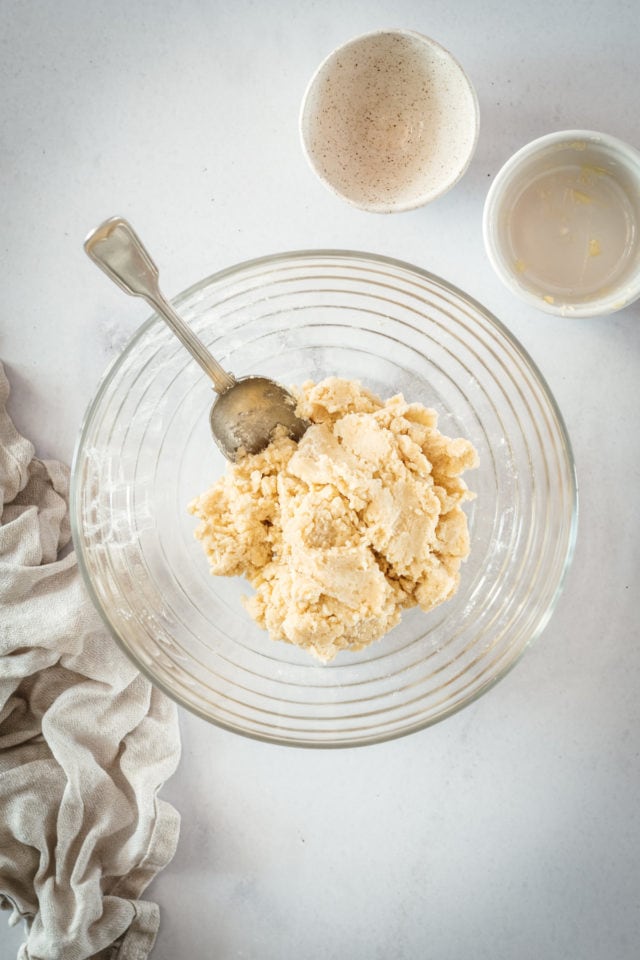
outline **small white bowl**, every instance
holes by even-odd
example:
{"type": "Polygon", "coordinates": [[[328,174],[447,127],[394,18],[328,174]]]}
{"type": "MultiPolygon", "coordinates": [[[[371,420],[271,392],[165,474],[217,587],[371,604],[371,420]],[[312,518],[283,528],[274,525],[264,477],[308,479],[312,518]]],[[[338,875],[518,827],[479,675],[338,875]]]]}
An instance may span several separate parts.
{"type": "Polygon", "coordinates": [[[330,54],[313,75],[303,99],[300,116],[300,132],[303,148],[310,165],[323,183],[348,202],[367,211],[384,213],[405,211],[426,204],[451,188],[465,172],[475,149],[479,127],[479,112],[476,94],[466,74],[452,55],[434,41],[413,31],[379,31],[353,39],[330,54]]]}
{"type": "Polygon", "coordinates": [[[592,131],[572,130],[549,134],[526,145],[507,161],[495,178],[486,198],[483,220],[484,243],[489,260],[503,283],[523,300],[548,313],[565,316],[585,317],[610,314],[640,298],[640,152],[614,137],[592,131]]]}

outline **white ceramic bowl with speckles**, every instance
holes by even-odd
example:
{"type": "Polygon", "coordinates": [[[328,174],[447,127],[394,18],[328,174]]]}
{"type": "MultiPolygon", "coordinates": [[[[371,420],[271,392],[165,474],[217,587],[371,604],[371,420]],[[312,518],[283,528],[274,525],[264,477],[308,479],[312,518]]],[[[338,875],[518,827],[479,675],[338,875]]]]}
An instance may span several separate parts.
{"type": "Polygon", "coordinates": [[[445,193],[464,175],[475,150],[479,129],[479,109],[475,90],[465,72],[452,55],[433,40],[414,31],[379,31],[355,38],[331,53],[316,70],[304,95],[300,116],[300,135],[306,158],[322,182],[346,201],[366,211],[382,213],[401,212],[424,205],[445,193]]]}

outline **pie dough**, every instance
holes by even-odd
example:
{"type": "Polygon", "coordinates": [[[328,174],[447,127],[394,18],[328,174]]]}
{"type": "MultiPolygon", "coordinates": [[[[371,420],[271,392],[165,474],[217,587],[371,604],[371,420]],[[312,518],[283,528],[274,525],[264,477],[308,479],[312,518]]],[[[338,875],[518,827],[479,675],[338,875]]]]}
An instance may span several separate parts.
{"type": "Polygon", "coordinates": [[[326,663],[342,649],[358,650],[379,639],[400,621],[402,610],[418,604],[425,612],[453,596],[458,586],[460,564],[469,554],[467,518],[460,504],[473,498],[460,474],[478,464],[477,452],[468,440],[447,438],[437,430],[437,412],[397,395],[384,402],[356,382],[332,377],[316,384],[308,382],[292,390],[298,401],[297,413],[312,423],[299,443],[278,435],[263,452],[240,459],[206,492],[189,504],[189,511],[201,520],[195,532],[206,552],[213,575],[226,576],[244,575],[255,589],[255,596],[243,599],[248,612],[273,638],[299,645],[326,663]]]}

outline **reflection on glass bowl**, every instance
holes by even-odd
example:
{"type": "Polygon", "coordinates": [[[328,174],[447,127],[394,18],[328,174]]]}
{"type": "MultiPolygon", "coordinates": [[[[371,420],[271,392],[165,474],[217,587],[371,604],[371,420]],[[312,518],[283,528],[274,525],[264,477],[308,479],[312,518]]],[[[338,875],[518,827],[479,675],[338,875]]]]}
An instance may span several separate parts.
{"type": "Polygon", "coordinates": [[[271,640],[251,619],[239,599],[251,589],[242,580],[212,577],[185,506],[224,471],[226,464],[209,435],[210,383],[155,315],[143,325],[104,378],[87,412],[75,455],[72,482],[72,527],[80,565],[92,598],[113,635],[149,678],[183,706],[227,729],[263,740],[302,746],[350,746],[386,740],[425,727],[469,703],[504,675],[549,621],[573,552],[577,520],[575,475],[568,437],[555,402],[531,359],[500,323],[475,301],[442,280],[405,263],[362,253],[312,251],[272,256],[233,267],[199,283],[176,299],[175,305],[225,367],[240,375],[260,372],[288,386],[332,375],[359,380],[384,398],[402,391],[407,399],[437,408],[442,432],[471,439],[481,458],[470,483],[479,496],[467,508],[472,548],[455,598],[426,614],[415,608],[384,639],[357,653],[344,653],[325,666],[297,648],[271,640]]]}

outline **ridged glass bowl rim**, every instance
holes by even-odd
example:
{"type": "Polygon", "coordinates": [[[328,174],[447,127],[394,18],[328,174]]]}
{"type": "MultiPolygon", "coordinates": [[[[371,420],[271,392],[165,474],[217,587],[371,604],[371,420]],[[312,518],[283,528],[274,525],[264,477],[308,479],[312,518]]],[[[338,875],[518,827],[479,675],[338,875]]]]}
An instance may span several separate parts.
{"type": "Polygon", "coordinates": [[[175,308],[209,286],[252,269],[326,258],[347,263],[357,261],[395,268],[421,278],[451,294],[488,320],[526,361],[543,391],[553,413],[563,444],[571,486],[572,513],[564,564],[553,595],[535,630],[514,657],[508,662],[485,684],[435,717],[426,718],[403,729],[374,735],[354,741],[324,742],[315,741],[295,742],[284,737],[270,736],[239,729],[190,704],[167,684],[157,678],[149,668],[137,659],[114,628],[96,593],[85,559],[82,539],[78,523],[78,465],[83,455],[86,437],[102,398],[120,367],[152,325],[159,320],[155,312],[139,326],[119,353],[107,366],[82,419],[72,461],[70,487],[70,521],[73,542],[80,571],[90,598],[108,631],[124,653],[150,682],[183,708],[220,728],[252,740],[301,748],[332,749],[371,745],[401,738],[438,723],[461,710],[485,694],[511,671],[531,644],[541,635],[550,619],[561,595],[574,553],[578,526],[578,489],[574,457],[568,432],[555,398],[540,370],[518,339],[496,316],[477,300],[455,285],[433,273],[401,259],[360,251],[328,248],[280,252],[239,262],[214,273],[193,284],[171,299],[175,308]]]}

